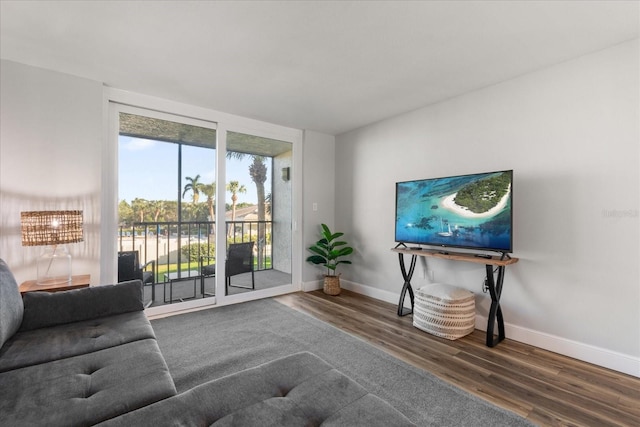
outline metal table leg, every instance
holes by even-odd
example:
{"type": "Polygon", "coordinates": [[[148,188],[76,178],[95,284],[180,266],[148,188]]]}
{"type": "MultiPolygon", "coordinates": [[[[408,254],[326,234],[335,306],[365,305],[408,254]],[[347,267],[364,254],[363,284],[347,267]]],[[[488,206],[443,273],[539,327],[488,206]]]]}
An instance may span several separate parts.
{"type": "Polygon", "coordinates": [[[409,271],[407,272],[404,261],[403,253],[399,253],[399,262],[404,281],[403,287],[400,296],[397,312],[398,316],[405,316],[409,314],[413,313],[414,305],[414,293],[410,282],[414,272],[417,258],[417,256],[413,254],[410,263],[409,271]],[[407,291],[408,291],[411,305],[411,309],[405,308],[404,305],[404,300],[405,300],[407,291]]]}
{"type": "Polygon", "coordinates": [[[492,300],[488,318],[486,345],[489,347],[494,347],[500,342],[505,339],[505,333],[503,316],[500,304],[500,300],[503,284],[505,269],[504,265],[497,267],[498,274],[497,283],[494,279],[493,265],[486,265],[487,282],[487,286],[492,300]],[[494,336],[494,326],[497,319],[498,333],[497,337],[494,336]]]}

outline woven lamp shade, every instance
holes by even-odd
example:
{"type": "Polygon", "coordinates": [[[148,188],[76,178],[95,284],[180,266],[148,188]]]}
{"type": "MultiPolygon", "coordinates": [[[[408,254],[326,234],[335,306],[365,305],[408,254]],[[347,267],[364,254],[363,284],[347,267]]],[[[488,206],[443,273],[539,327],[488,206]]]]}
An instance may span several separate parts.
{"type": "Polygon", "coordinates": [[[39,246],[54,245],[79,242],[83,241],[83,211],[79,210],[66,210],[62,211],[33,211],[21,212],[21,224],[22,246],[39,246]]]}

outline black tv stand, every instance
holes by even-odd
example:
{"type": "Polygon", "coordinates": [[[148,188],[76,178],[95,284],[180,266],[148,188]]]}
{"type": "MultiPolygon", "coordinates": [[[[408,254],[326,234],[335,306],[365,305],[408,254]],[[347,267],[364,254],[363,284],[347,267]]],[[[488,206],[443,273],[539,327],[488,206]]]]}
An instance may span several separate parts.
{"type": "Polygon", "coordinates": [[[399,254],[399,262],[404,281],[397,310],[398,316],[404,316],[413,313],[414,301],[414,293],[411,285],[411,281],[415,268],[417,256],[439,258],[451,260],[471,262],[485,265],[486,275],[486,285],[491,297],[491,306],[489,311],[487,328],[486,343],[487,347],[494,347],[505,338],[504,321],[500,301],[506,266],[518,262],[518,258],[512,258],[505,253],[499,258],[495,256],[480,257],[466,253],[446,253],[430,250],[414,250],[396,247],[391,250],[399,254]],[[404,254],[411,256],[409,271],[405,269],[404,254]],[[408,291],[412,309],[405,308],[404,303],[408,291]],[[496,321],[498,328],[497,338],[493,334],[496,321]],[[497,273],[497,279],[494,275],[494,266],[497,273]]]}

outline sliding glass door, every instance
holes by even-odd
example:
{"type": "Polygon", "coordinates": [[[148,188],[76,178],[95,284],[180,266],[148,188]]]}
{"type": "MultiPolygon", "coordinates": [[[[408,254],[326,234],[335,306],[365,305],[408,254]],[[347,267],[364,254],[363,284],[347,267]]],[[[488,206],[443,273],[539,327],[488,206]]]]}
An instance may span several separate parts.
{"type": "MultiPolygon", "coordinates": [[[[135,114],[119,112],[118,162],[119,180],[118,190],[118,259],[134,251],[137,264],[146,266],[145,270],[152,273],[153,279],[145,284],[145,301],[147,306],[155,306],[214,296],[215,289],[206,289],[200,279],[202,263],[215,258],[214,234],[215,228],[214,213],[215,193],[216,131],[213,124],[203,123],[199,126],[135,114]]],[[[123,266],[119,265],[119,281],[137,277],[123,277],[123,266]]]]}
{"type": "Polygon", "coordinates": [[[227,263],[225,295],[232,295],[278,287],[292,283],[291,257],[292,251],[292,199],[291,172],[293,143],[231,131],[227,134],[226,167],[226,203],[228,207],[226,221],[227,249],[228,259],[227,263]],[[244,260],[237,260],[233,257],[240,256],[243,245],[251,249],[250,263],[252,264],[249,272],[242,268],[244,260]]]}
{"type": "Polygon", "coordinates": [[[113,103],[110,108],[114,158],[105,168],[112,167],[116,178],[114,191],[106,184],[104,212],[117,211],[115,221],[107,218],[103,227],[107,235],[114,235],[113,244],[102,245],[116,257],[124,253],[136,253],[137,265],[152,273],[153,279],[144,288],[144,296],[150,315],[214,304],[235,303],[299,290],[300,258],[294,249],[301,239],[295,229],[295,203],[294,154],[301,139],[301,132],[266,124],[247,128],[236,117],[230,130],[219,123],[113,103]]]}

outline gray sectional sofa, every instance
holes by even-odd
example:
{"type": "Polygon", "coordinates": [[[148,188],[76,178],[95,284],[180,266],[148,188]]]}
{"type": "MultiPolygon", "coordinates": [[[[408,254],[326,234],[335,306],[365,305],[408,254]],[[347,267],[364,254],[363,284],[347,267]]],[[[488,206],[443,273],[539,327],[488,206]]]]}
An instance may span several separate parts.
{"type": "Polygon", "coordinates": [[[42,425],[55,426],[91,425],[145,406],[176,394],[174,383],[156,341],[154,332],[143,311],[142,286],[140,281],[54,293],[42,292],[28,292],[22,299],[15,280],[4,261],[0,260],[0,426],[27,426],[42,425]]]}
{"type": "Polygon", "coordinates": [[[142,282],[135,281],[55,293],[31,292],[21,297],[15,280],[5,262],[0,259],[0,426],[87,426],[91,425],[118,426],[210,425],[223,426],[295,426],[321,425],[326,426],[408,426],[413,424],[398,411],[314,355],[302,352],[201,385],[178,395],[152,328],[143,311],[142,282]]]}

